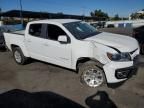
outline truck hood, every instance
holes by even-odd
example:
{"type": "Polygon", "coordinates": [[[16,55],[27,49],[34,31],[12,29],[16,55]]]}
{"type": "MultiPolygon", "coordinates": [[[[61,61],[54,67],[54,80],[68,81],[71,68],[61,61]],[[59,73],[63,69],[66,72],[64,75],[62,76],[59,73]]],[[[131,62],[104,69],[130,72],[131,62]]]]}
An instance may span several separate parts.
{"type": "Polygon", "coordinates": [[[102,44],[108,46],[113,47],[117,49],[122,52],[130,52],[138,48],[139,47],[138,44],[137,40],[131,37],[117,34],[103,32],[99,34],[89,38],[86,38],[85,40],[94,42],[102,44]]]}

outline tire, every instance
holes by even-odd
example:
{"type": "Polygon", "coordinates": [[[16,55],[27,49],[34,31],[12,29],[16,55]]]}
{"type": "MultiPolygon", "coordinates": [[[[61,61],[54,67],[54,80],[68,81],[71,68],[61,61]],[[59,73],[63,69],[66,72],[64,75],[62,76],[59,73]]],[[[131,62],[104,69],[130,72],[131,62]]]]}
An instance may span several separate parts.
{"type": "Polygon", "coordinates": [[[144,43],[142,43],[140,47],[141,47],[141,54],[144,55],[144,43]]]}
{"type": "Polygon", "coordinates": [[[85,64],[80,65],[79,70],[79,75],[81,83],[90,87],[93,87],[94,88],[102,85],[106,83],[105,75],[104,74],[103,69],[99,68],[94,61],[89,61],[87,62],[83,63],[85,64]]]}
{"type": "Polygon", "coordinates": [[[27,58],[28,57],[25,57],[22,51],[19,47],[15,47],[14,49],[13,47],[13,56],[16,63],[22,65],[26,64],[27,58]]]}

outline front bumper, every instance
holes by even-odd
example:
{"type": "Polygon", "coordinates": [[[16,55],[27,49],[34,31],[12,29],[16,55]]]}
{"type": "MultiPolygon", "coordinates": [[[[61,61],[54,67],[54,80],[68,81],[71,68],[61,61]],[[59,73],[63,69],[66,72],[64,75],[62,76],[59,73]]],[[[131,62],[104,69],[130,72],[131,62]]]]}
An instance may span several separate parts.
{"type": "Polygon", "coordinates": [[[119,69],[118,68],[115,72],[115,77],[118,79],[130,78],[132,75],[136,75],[137,71],[138,68],[135,66],[133,66],[131,67],[119,69]]]}
{"type": "Polygon", "coordinates": [[[111,61],[111,62],[103,66],[103,67],[107,81],[107,83],[115,83],[123,81],[127,79],[133,75],[137,73],[137,68],[138,70],[136,63],[137,62],[135,59],[134,61],[124,62],[115,62],[111,61]]]}

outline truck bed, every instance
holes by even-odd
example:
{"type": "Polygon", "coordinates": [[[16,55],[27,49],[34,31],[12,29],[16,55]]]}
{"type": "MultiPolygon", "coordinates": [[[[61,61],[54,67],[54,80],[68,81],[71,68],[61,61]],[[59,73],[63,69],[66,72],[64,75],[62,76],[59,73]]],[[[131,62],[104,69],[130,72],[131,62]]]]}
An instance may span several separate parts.
{"type": "Polygon", "coordinates": [[[21,30],[17,31],[11,32],[13,34],[24,35],[25,34],[25,30],[21,30]]]}
{"type": "Polygon", "coordinates": [[[19,30],[21,31],[17,31],[8,33],[4,33],[4,37],[5,39],[6,45],[8,48],[8,49],[12,50],[11,47],[11,45],[15,44],[14,45],[24,46],[25,37],[23,36],[25,36],[24,33],[26,31],[22,30],[19,30]]]}

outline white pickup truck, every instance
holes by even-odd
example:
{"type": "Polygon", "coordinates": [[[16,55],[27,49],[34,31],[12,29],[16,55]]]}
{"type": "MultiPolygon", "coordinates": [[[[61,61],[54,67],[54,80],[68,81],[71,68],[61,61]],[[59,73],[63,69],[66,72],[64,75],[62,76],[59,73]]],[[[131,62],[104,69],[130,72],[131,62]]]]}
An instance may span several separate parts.
{"type": "Polygon", "coordinates": [[[15,61],[19,64],[25,64],[28,58],[32,58],[50,63],[71,69],[75,70],[79,73],[81,81],[85,84],[91,87],[95,87],[99,86],[105,82],[110,83],[115,83],[123,81],[127,79],[134,73],[136,68],[134,64],[134,60],[139,54],[140,49],[137,41],[133,38],[116,34],[108,33],[104,32],[100,32],[88,24],[84,22],[79,20],[65,19],[54,19],[50,20],[46,20],[34,21],[28,23],[25,31],[18,31],[11,33],[4,33],[4,35],[7,47],[12,51],[15,61]]]}

